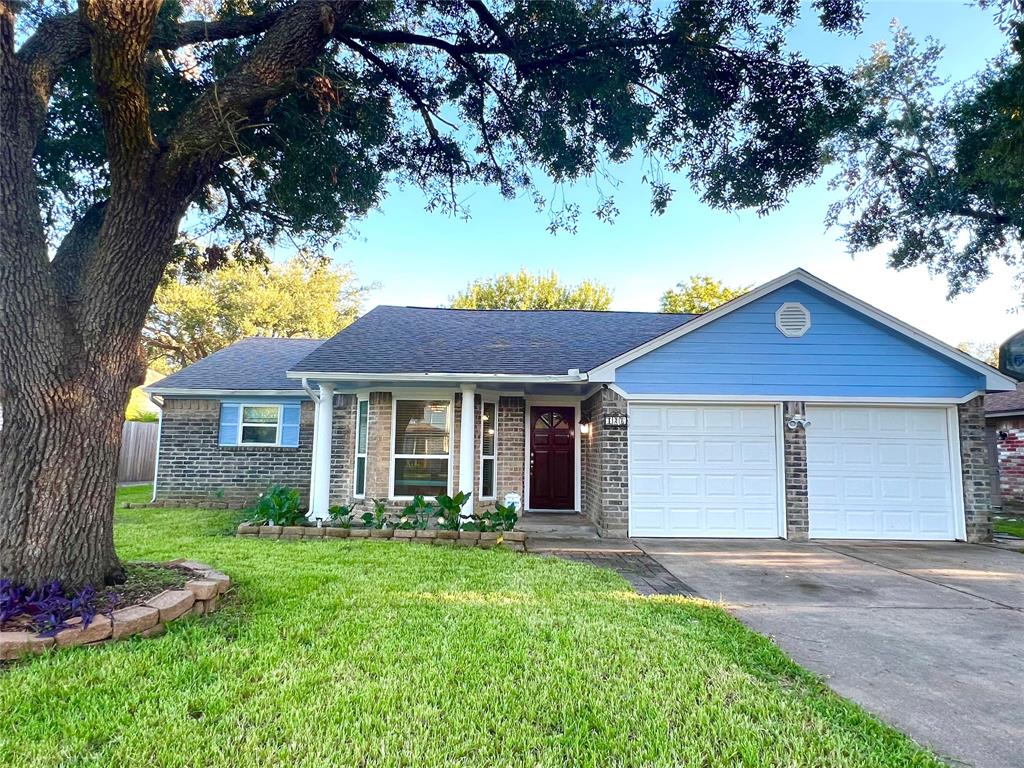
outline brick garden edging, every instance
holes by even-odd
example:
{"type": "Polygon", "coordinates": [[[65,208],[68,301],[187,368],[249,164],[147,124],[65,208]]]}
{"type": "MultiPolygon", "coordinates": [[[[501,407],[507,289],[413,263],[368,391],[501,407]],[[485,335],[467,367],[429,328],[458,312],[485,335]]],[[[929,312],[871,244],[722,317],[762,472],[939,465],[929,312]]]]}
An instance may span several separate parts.
{"type": "Polygon", "coordinates": [[[526,533],[518,531],[494,532],[479,532],[440,530],[384,529],[301,526],[284,526],[254,525],[243,523],[237,529],[237,536],[291,540],[303,539],[312,540],[358,538],[385,539],[396,541],[406,541],[443,546],[465,546],[486,549],[498,547],[525,553],[526,533]]]}
{"type": "Polygon", "coordinates": [[[176,560],[162,564],[192,571],[194,577],[187,582],[182,589],[166,590],[141,603],[114,610],[110,615],[97,614],[86,628],[81,628],[81,617],[70,618],[68,627],[49,637],[30,631],[0,632],[0,660],[13,660],[30,653],[41,653],[51,648],[91,645],[136,636],[147,638],[164,633],[167,623],[185,616],[209,614],[215,610],[220,598],[230,587],[230,577],[205,564],[194,561],[176,560]]]}

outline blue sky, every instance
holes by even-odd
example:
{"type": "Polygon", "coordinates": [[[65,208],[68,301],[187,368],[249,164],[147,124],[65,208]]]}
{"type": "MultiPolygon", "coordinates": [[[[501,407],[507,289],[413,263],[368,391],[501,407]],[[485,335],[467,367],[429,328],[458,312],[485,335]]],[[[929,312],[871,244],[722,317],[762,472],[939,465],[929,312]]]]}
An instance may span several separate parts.
{"type": "MultiPolygon", "coordinates": [[[[615,171],[623,183],[615,195],[621,214],[612,226],[583,215],[577,235],[551,235],[544,229],[548,219],[527,200],[505,201],[493,189],[465,188],[462,195],[472,214],[470,221],[425,212],[423,196],[416,190],[392,189],[380,208],[358,224],[353,237],[342,238],[335,253],[339,260],[352,262],[361,281],[381,284],[369,297],[367,309],[377,304],[440,305],[471,280],[525,267],[535,271],[555,270],[569,283],[593,277],[614,289],[614,309],[655,310],[661,292],[692,273],[705,272],[735,284],[758,284],[798,266],[954,345],[962,341],[999,342],[1024,324],[1024,317],[1007,312],[1019,302],[1008,270],[1001,269],[972,295],[947,303],[943,278],[930,278],[924,269],[898,273],[886,269],[884,252],[850,257],[838,241],[838,231],[824,231],[823,219],[828,202],[836,198],[822,182],[795,192],[786,208],[764,219],[751,212],[732,214],[706,209],[689,191],[685,178],[673,180],[678,194],[665,215],[653,218],[637,164],[628,164],[615,171]]],[[[791,45],[819,62],[849,66],[868,53],[873,42],[889,38],[889,21],[896,17],[920,39],[930,34],[946,44],[943,72],[955,80],[967,78],[998,52],[1004,41],[989,12],[954,1],[886,2],[868,0],[864,32],[856,38],[827,35],[809,17],[791,34],[791,45]]],[[[574,195],[585,211],[593,205],[593,189],[584,188],[574,195]]]]}

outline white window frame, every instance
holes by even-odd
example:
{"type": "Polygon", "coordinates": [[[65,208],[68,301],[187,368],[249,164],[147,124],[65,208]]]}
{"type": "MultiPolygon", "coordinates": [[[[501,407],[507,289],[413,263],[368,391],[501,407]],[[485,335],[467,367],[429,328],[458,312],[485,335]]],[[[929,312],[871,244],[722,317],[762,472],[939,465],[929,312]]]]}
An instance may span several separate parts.
{"type": "Polygon", "coordinates": [[[497,469],[496,462],[499,436],[497,428],[498,420],[498,402],[494,399],[485,397],[481,403],[481,413],[480,420],[481,430],[479,454],[480,470],[479,499],[491,500],[496,499],[497,489],[497,469]],[[494,405],[494,421],[492,425],[494,432],[492,444],[492,454],[484,454],[484,431],[486,427],[484,416],[487,405],[494,405]],[[484,468],[486,459],[492,461],[494,465],[493,478],[493,494],[484,496],[484,468]]]}
{"type": "Polygon", "coordinates": [[[258,447],[281,447],[281,439],[283,423],[283,404],[279,403],[239,403],[237,446],[258,447]],[[273,407],[277,409],[276,435],[274,443],[243,441],[243,426],[270,426],[265,422],[244,422],[244,410],[248,407],[273,407]]]}
{"type": "Polygon", "coordinates": [[[398,459],[446,459],[448,463],[446,494],[451,496],[453,465],[455,396],[453,392],[445,392],[441,394],[434,392],[415,393],[411,392],[405,392],[398,395],[393,394],[392,399],[391,428],[389,451],[390,456],[388,497],[392,500],[412,500],[415,496],[405,495],[396,495],[395,491],[396,471],[396,463],[398,459]],[[397,454],[395,448],[397,433],[397,404],[401,401],[411,401],[418,402],[446,400],[449,404],[447,423],[449,442],[449,452],[445,454],[397,454]]]}
{"type": "Polygon", "coordinates": [[[353,498],[366,499],[366,484],[368,465],[369,429],[369,397],[360,395],[357,399],[354,447],[353,478],[353,498]],[[367,403],[366,424],[367,437],[365,449],[363,453],[359,453],[360,412],[360,408],[363,403],[367,403]],[[358,492],[358,461],[361,457],[364,461],[363,486],[362,493],[358,492]]]}

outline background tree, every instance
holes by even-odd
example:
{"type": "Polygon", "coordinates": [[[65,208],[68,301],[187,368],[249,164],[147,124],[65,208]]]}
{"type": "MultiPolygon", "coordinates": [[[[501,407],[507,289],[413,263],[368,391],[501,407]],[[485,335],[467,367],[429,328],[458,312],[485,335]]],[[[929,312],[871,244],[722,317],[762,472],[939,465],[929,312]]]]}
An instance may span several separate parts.
{"type": "Polygon", "coordinates": [[[956,346],[958,349],[971,355],[977,359],[994,367],[998,367],[999,363],[999,344],[994,342],[962,342],[956,346]]]}
{"type": "MultiPolygon", "coordinates": [[[[123,572],[113,547],[112,510],[121,421],[129,392],[146,370],[139,337],[155,292],[171,261],[209,267],[225,252],[175,247],[183,220],[188,233],[256,247],[285,236],[319,247],[378,202],[387,183],[418,184],[435,210],[458,211],[458,188],[465,182],[494,183],[505,196],[531,195],[539,207],[551,207],[532,180],[552,180],[559,200],[566,183],[609,172],[608,164],[643,155],[655,211],[663,211],[673,192],[657,169],[685,170],[707,204],[776,209],[792,187],[819,175],[824,142],[852,117],[849,83],[839,68],[815,66],[784,43],[803,6],[791,0],[585,2],[277,0],[205,2],[186,7],[178,0],[81,0],[73,13],[61,2],[0,1],[0,316],[0,392],[6,420],[0,441],[0,576],[31,584],[58,578],[72,584],[119,579],[123,572]]],[[[814,0],[812,7],[827,31],[852,31],[861,19],[857,0],[814,0]]],[[[552,208],[552,227],[573,227],[579,205],[570,203],[552,208]]],[[[596,213],[610,215],[614,201],[599,199],[596,213]]]]}
{"type": "Polygon", "coordinates": [[[855,72],[865,110],[855,128],[835,142],[832,149],[843,168],[831,184],[846,193],[845,199],[832,205],[826,222],[843,226],[847,245],[852,252],[863,252],[882,246],[889,248],[889,265],[898,270],[922,264],[948,278],[950,296],[969,291],[990,274],[990,262],[997,259],[1017,268],[1023,267],[1022,250],[1024,234],[1024,27],[1011,2],[1004,5],[1012,47],[971,82],[950,87],[935,72],[943,48],[931,38],[921,47],[906,30],[894,24],[892,45],[879,44],[855,72]]]}
{"type": "Polygon", "coordinates": [[[546,274],[532,274],[523,268],[517,273],[506,273],[493,278],[476,280],[469,284],[465,290],[450,298],[450,307],[458,309],[508,309],[517,310],[562,309],[607,310],[612,302],[612,292],[604,285],[595,281],[585,280],[575,285],[561,283],[557,273],[553,271],[546,274]]]}
{"type": "Polygon", "coordinates": [[[368,288],[357,285],[351,265],[335,266],[321,259],[297,256],[282,264],[258,265],[234,262],[193,279],[174,274],[158,288],[143,330],[143,340],[150,363],[160,370],[168,373],[188,365],[244,337],[253,336],[324,338],[335,334],[357,317],[368,288]]]}
{"type": "Polygon", "coordinates": [[[711,310],[749,291],[751,286],[728,287],[720,281],[706,274],[696,274],[677,284],[676,289],[669,289],[662,294],[660,302],[660,311],[670,313],[685,313],[700,314],[711,310]]]}

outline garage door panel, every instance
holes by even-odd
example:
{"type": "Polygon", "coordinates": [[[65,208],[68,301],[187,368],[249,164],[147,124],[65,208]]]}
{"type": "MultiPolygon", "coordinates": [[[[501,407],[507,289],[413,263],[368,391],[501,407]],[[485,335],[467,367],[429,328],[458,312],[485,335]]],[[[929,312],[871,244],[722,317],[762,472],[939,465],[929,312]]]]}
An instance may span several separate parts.
{"type": "Polygon", "coordinates": [[[671,473],[666,475],[668,496],[673,499],[677,499],[681,497],[690,498],[696,498],[700,493],[700,477],[695,474],[687,474],[671,473]]]}
{"type": "Polygon", "coordinates": [[[661,464],[664,454],[664,446],[661,441],[650,439],[641,439],[634,442],[630,447],[632,460],[639,466],[647,463],[661,464]]]}
{"type": "Polygon", "coordinates": [[[736,407],[732,406],[648,405],[631,407],[629,433],[630,468],[630,534],[636,536],[695,537],[773,537],[778,535],[780,481],[775,431],[775,409],[771,406],[736,407]],[[653,482],[655,474],[662,479],[660,484],[653,482]]]}
{"type": "Polygon", "coordinates": [[[668,462],[674,465],[696,465],[700,459],[700,447],[698,441],[688,440],[666,440],[666,453],[668,462]]]}
{"type": "Polygon", "coordinates": [[[811,424],[806,429],[810,536],[819,538],[952,539],[956,537],[956,510],[953,497],[952,464],[947,433],[947,411],[943,408],[878,407],[856,406],[840,407],[808,406],[807,414],[811,424]]]}

